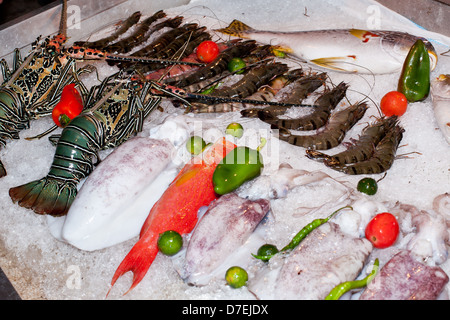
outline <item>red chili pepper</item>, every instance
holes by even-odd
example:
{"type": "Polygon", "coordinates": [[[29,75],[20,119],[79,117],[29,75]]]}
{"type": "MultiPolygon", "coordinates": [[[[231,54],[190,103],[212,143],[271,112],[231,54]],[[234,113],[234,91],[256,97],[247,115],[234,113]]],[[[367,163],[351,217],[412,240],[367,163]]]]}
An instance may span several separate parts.
{"type": "Polygon", "coordinates": [[[60,101],[54,108],[52,112],[52,117],[55,124],[59,126],[64,128],[70,121],[81,113],[83,109],[83,105],[81,95],[75,87],[74,83],[65,86],[62,92],[60,101]]]}

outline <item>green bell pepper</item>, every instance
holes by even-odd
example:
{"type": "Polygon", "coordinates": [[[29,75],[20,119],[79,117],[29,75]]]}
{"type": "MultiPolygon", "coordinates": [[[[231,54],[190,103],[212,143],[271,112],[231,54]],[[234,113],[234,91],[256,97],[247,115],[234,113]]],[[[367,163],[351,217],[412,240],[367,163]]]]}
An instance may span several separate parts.
{"type": "Polygon", "coordinates": [[[405,60],[399,81],[397,91],[398,91],[404,94],[409,102],[414,102],[423,100],[428,96],[430,89],[430,58],[426,47],[422,40],[418,39],[411,48],[405,60]]]}
{"type": "Polygon", "coordinates": [[[222,195],[230,192],[236,189],[245,182],[253,179],[260,175],[263,168],[263,162],[259,150],[255,150],[244,146],[240,146],[229,152],[217,166],[213,174],[213,178],[214,190],[217,194],[222,195]]]}

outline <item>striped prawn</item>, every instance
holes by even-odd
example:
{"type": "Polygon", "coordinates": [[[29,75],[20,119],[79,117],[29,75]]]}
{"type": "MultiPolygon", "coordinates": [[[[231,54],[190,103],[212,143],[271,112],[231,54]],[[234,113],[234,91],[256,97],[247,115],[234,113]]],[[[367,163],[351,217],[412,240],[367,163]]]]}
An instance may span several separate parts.
{"type": "Polygon", "coordinates": [[[350,145],[348,149],[339,153],[333,155],[329,155],[315,150],[306,150],[306,154],[308,158],[319,161],[323,161],[326,165],[331,167],[339,165],[344,165],[364,161],[370,159],[375,151],[376,147],[380,142],[398,123],[398,119],[395,115],[391,117],[383,117],[378,119],[373,123],[367,126],[363,129],[359,138],[354,144],[350,145]]]}
{"type": "Polygon", "coordinates": [[[333,114],[322,131],[312,135],[297,135],[293,134],[287,129],[273,125],[272,126],[273,129],[279,129],[279,139],[287,142],[293,145],[316,150],[327,150],[338,146],[343,140],[348,130],[350,130],[364,115],[367,109],[367,104],[363,102],[357,103],[338,111],[333,114]]]}
{"type": "Polygon", "coordinates": [[[301,77],[303,73],[302,69],[294,69],[283,74],[276,76],[265,85],[260,86],[256,92],[245,98],[254,101],[254,103],[250,105],[239,102],[231,102],[217,103],[209,105],[206,105],[202,108],[197,108],[196,104],[191,112],[198,113],[208,113],[212,112],[216,113],[223,112],[230,112],[241,111],[242,116],[247,110],[246,117],[256,117],[256,114],[261,108],[254,107],[254,104],[264,104],[273,100],[276,94],[283,88],[300,77],[301,77]]]}
{"type": "MultiPolygon", "coordinates": [[[[315,107],[311,113],[303,117],[292,119],[281,119],[274,116],[274,113],[270,108],[262,110],[258,113],[259,119],[272,125],[286,129],[306,131],[309,130],[315,130],[324,126],[327,122],[332,112],[337,106],[340,101],[344,98],[348,87],[343,81],[334,88],[330,90],[327,90],[318,97],[314,103],[315,107]]],[[[307,77],[306,81],[307,87],[304,97],[309,93],[309,88],[315,88],[310,85],[311,79],[307,77]]],[[[286,101],[288,102],[295,103],[296,101],[290,98],[286,101]]],[[[302,101],[302,97],[297,101],[302,101]]]]}
{"type": "MultiPolygon", "coordinates": [[[[217,89],[210,93],[210,96],[232,97],[243,98],[249,97],[257,91],[261,86],[265,85],[273,78],[285,73],[288,69],[287,65],[279,63],[265,63],[251,69],[238,81],[230,86],[217,89]]],[[[192,112],[209,112],[210,108],[215,111],[221,111],[215,104],[201,103],[193,103],[192,112]]]]}
{"type": "Polygon", "coordinates": [[[380,141],[376,146],[371,156],[365,160],[347,164],[343,164],[338,161],[334,161],[332,157],[329,161],[325,160],[324,162],[326,166],[336,171],[342,172],[350,175],[371,174],[377,174],[382,173],[390,169],[395,159],[398,147],[402,139],[404,130],[400,125],[396,124],[380,141]]]}
{"type": "MultiPolygon", "coordinates": [[[[269,85],[270,88],[261,88],[268,93],[264,93],[264,95],[269,95],[260,100],[266,100],[264,101],[272,100],[278,92],[280,90],[286,86],[290,85],[290,94],[285,98],[281,98],[277,101],[285,103],[293,103],[297,104],[307,97],[311,93],[321,86],[325,80],[326,73],[318,75],[306,76],[301,69],[295,69],[288,72],[286,79],[277,78],[273,81],[281,80],[278,85],[269,85]]],[[[279,115],[283,114],[287,111],[287,107],[279,106],[277,107],[269,106],[264,108],[252,107],[247,108],[241,111],[241,115],[244,117],[253,118],[259,118],[262,119],[267,113],[266,117],[272,119],[279,115]]]]}

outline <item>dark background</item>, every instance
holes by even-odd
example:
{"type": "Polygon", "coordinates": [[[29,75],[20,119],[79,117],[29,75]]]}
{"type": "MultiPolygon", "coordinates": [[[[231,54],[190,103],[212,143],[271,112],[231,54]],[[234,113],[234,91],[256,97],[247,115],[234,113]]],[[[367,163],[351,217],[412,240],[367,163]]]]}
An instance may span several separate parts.
{"type": "Polygon", "coordinates": [[[25,15],[32,14],[37,10],[39,13],[41,10],[45,10],[54,5],[58,5],[62,0],[0,0],[0,25],[8,23],[25,15]]]}

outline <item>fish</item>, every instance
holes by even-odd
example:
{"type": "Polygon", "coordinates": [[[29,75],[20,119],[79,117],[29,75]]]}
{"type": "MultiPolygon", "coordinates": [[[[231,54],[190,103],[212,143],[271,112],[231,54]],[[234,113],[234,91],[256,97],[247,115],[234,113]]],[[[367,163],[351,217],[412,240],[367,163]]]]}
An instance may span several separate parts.
{"type": "Polygon", "coordinates": [[[237,146],[223,137],[210,146],[184,166],[160,198],[153,206],[140,231],[139,239],[120,264],[112,278],[110,291],[118,279],[127,272],[133,271],[133,280],[130,288],[125,294],[131,291],[143,279],[155,258],[158,252],[157,241],[160,234],[169,230],[175,231],[182,235],[192,232],[198,220],[198,212],[201,207],[209,205],[213,200],[217,199],[214,189],[212,178],[215,169],[225,155],[237,146]]]}
{"type": "Polygon", "coordinates": [[[442,74],[431,82],[431,93],[433,104],[433,108],[436,121],[442,133],[448,144],[450,144],[450,74],[442,74]]]}
{"type": "MultiPolygon", "coordinates": [[[[206,285],[209,281],[213,274],[228,258],[236,253],[237,249],[244,245],[256,228],[267,214],[270,207],[270,203],[267,199],[250,200],[243,198],[232,192],[224,195],[212,202],[194,230],[188,244],[185,257],[184,272],[183,276],[188,283],[196,285],[206,285]]],[[[222,278],[225,273],[226,269],[234,265],[227,265],[221,274],[222,278]]]]}
{"type": "Polygon", "coordinates": [[[271,31],[257,30],[238,20],[233,20],[228,27],[215,30],[228,35],[247,39],[251,39],[264,44],[269,44],[276,47],[280,50],[318,66],[340,72],[382,74],[400,72],[410,49],[417,39],[423,39],[429,54],[431,71],[435,68],[438,60],[436,51],[431,43],[426,39],[403,32],[384,30],[338,29],[282,32],[278,31],[271,31]]]}
{"type": "Polygon", "coordinates": [[[443,290],[449,279],[448,275],[438,266],[429,266],[416,260],[408,250],[402,250],[389,260],[381,269],[369,284],[360,297],[360,300],[432,300],[437,299],[443,290]]]}
{"type": "Polygon", "coordinates": [[[91,251],[103,249],[130,239],[138,235],[151,207],[159,198],[178,173],[178,166],[174,164],[172,160],[176,151],[172,143],[167,140],[161,140],[144,137],[134,137],[117,148],[103,160],[88,177],[81,187],[66,216],[56,218],[48,216],[50,220],[57,219],[63,219],[60,230],[60,239],[82,250],[91,251]]]}

